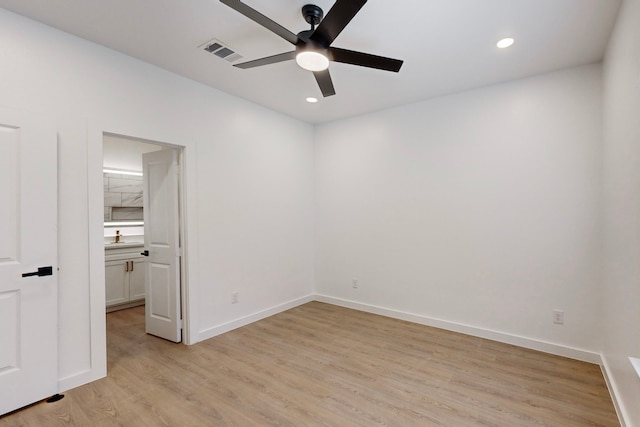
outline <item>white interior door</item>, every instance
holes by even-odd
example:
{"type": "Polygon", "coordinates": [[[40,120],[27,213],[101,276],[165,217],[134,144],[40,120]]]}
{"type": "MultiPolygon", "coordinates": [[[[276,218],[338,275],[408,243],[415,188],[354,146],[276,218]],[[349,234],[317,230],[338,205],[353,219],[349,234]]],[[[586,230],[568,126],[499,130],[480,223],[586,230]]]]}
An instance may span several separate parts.
{"type": "Polygon", "coordinates": [[[179,173],[176,149],[165,149],[143,154],[144,204],[144,249],[148,254],[145,278],[146,332],[153,335],[175,342],[181,342],[180,278],[179,215],[178,179],[179,173]]]}
{"type": "Polygon", "coordinates": [[[57,393],[57,146],[56,128],[42,120],[25,114],[0,110],[0,415],[30,404],[57,393]],[[37,274],[23,276],[33,272],[37,274]]]}

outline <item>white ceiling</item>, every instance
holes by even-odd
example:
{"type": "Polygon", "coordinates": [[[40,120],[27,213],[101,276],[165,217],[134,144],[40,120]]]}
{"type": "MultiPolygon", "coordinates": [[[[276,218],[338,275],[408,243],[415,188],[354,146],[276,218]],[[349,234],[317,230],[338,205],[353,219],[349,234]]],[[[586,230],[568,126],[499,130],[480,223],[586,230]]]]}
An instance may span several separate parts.
{"type": "MultiPolygon", "coordinates": [[[[621,0],[372,0],[367,3],[335,41],[333,46],[405,60],[399,74],[332,62],[330,69],[337,95],[323,99],[312,73],[301,69],[292,61],[246,70],[239,69],[197,47],[215,37],[245,56],[240,62],[293,50],[289,43],[216,0],[107,0],[0,0],[0,6],[15,12],[240,97],[307,122],[320,123],[421,100],[428,98],[602,60],[621,0]],[[500,50],[494,44],[505,35],[517,40],[511,48],[500,50]],[[321,99],[317,104],[308,104],[305,100],[309,95],[321,99]]],[[[300,13],[301,7],[312,0],[244,0],[247,4],[295,33],[309,28],[300,13]]],[[[327,14],[334,0],[314,0],[327,14]]]]}

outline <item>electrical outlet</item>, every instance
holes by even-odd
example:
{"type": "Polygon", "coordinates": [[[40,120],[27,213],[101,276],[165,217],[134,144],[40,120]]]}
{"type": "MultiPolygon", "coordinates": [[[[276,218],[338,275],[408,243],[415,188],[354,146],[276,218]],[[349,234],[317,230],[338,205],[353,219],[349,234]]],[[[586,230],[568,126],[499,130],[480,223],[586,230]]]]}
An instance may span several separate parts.
{"type": "Polygon", "coordinates": [[[560,310],[553,310],[553,322],[557,324],[564,324],[564,311],[560,310]]]}
{"type": "Polygon", "coordinates": [[[239,292],[233,292],[232,294],[231,303],[234,304],[239,302],[239,292]]]}
{"type": "Polygon", "coordinates": [[[355,279],[352,279],[352,286],[355,290],[356,289],[359,287],[359,282],[357,278],[353,278],[355,279]]]}

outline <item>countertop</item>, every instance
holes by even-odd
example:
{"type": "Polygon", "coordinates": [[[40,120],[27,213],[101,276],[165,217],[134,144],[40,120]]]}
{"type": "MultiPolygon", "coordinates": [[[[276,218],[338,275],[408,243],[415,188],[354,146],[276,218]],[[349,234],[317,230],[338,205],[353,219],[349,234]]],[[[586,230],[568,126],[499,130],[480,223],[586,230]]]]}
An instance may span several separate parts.
{"type": "Polygon", "coordinates": [[[142,247],[144,246],[144,242],[122,242],[114,243],[116,242],[111,242],[109,243],[105,243],[104,248],[105,246],[105,250],[114,249],[127,248],[142,247]]]}

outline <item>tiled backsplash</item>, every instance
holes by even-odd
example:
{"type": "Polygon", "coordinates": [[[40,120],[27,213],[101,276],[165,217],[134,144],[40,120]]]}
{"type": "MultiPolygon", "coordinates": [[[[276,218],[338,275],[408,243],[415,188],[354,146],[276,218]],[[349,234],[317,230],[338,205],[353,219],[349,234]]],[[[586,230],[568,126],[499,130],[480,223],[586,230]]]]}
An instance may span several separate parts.
{"type": "Polygon", "coordinates": [[[114,173],[104,173],[104,221],[121,221],[134,220],[138,221],[143,220],[143,176],[126,175],[114,173]]]}

